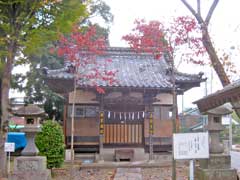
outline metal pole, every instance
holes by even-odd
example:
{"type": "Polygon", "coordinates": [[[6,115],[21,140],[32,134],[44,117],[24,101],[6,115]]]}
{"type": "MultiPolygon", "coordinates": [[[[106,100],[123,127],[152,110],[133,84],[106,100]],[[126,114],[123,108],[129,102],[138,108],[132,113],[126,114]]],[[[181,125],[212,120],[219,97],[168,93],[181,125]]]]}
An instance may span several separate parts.
{"type": "Polygon", "coordinates": [[[208,89],[207,85],[208,83],[206,79],[205,84],[205,96],[209,95],[208,94],[208,90],[207,87],[208,89]]]}
{"type": "Polygon", "coordinates": [[[213,71],[211,67],[211,71],[210,84],[211,85],[210,88],[211,86],[210,91],[210,95],[212,93],[213,89],[213,71]]]}
{"type": "Polygon", "coordinates": [[[189,169],[189,180],[194,180],[194,160],[192,159],[190,160],[189,169]]]}
{"type": "MultiPolygon", "coordinates": [[[[174,61],[172,57],[171,56],[172,60],[171,58],[172,65],[171,63],[172,68],[171,66],[172,74],[171,72],[172,80],[172,85],[173,83],[172,88],[173,100],[172,113],[172,132],[173,134],[176,133],[176,126],[177,110],[177,100],[176,89],[175,78],[174,65],[174,61]]],[[[172,147],[172,180],[176,180],[176,160],[174,158],[174,153],[173,144],[172,147]]]]}
{"type": "Polygon", "coordinates": [[[232,148],[232,116],[233,115],[229,114],[229,149],[231,152],[232,148]]]}
{"type": "Polygon", "coordinates": [[[9,153],[8,156],[8,176],[10,173],[10,151],[7,153],[9,153]]]}
{"type": "Polygon", "coordinates": [[[182,95],[182,113],[184,116],[183,111],[184,113],[184,107],[185,109],[184,104],[184,92],[182,95]]]}

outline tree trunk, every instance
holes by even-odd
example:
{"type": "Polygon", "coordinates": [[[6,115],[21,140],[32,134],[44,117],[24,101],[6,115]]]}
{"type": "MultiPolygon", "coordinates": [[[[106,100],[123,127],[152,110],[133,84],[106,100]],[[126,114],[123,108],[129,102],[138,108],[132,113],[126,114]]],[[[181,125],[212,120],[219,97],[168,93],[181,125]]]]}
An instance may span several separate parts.
{"type": "MultiPolygon", "coordinates": [[[[207,14],[205,21],[203,19],[201,14],[200,1],[197,1],[197,11],[195,11],[191,5],[185,0],[181,0],[181,1],[187,8],[192,14],[196,19],[198,23],[201,27],[202,37],[202,41],[205,48],[209,56],[213,68],[218,76],[221,83],[223,87],[231,83],[218,56],[211,40],[208,30],[208,25],[212,16],[213,13],[219,1],[220,0],[214,0],[207,14]]],[[[235,109],[235,111],[239,118],[240,118],[240,102],[231,102],[232,105],[235,109]]]]}
{"type": "Polygon", "coordinates": [[[1,98],[2,96],[1,103],[2,117],[1,121],[0,146],[0,177],[6,177],[7,173],[6,162],[6,154],[4,151],[4,145],[6,138],[6,130],[8,123],[8,117],[9,97],[9,91],[10,87],[11,73],[13,62],[15,56],[15,52],[14,43],[9,44],[8,53],[6,65],[3,71],[2,86],[2,91],[1,98]]]}
{"type": "Polygon", "coordinates": [[[1,132],[0,135],[0,180],[2,176],[3,177],[6,177],[7,176],[6,161],[7,163],[6,158],[6,153],[4,151],[5,135],[5,133],[1,132]]]}
{"type": "Polygon", "coordinates": [[[9,68],[7,65],[4,70],[4,72],[2,82],[2,92],[1,97],[2,97],[1,101],[2,117],[1,126],[1,130],[4,130],[5,127],[8,119],[8,115],[9,99],[9,94],[10,84],[11,72],[9,72],[9,68]]]}
{"type": "MultiPolygon", "coordinates": [[[[230,80],[227,75],[222,64],[219,59],[211,41],[207,27],[208,26],[203,26],[202,29],[202,39],[204,47],[205,47],[211,61],[213,67],[218,76],[223,87],[231,83],[230,80]]],[[[231,104],[233,107],[238,117],[240,118],[240,111],[239,106],[240,108],[240,102],[231,102],[231,104]]]]}
{"type": "Polygon", "coordinates": [[[231,83],[226,73],[222,64],[219,59],[211,41],[207,27],[205,25],[203,26],[202,27],[202,40],[204,47],[205,47],[211,61],[211,63],[220,80],[222,85],[225,86],[231,83]]]}

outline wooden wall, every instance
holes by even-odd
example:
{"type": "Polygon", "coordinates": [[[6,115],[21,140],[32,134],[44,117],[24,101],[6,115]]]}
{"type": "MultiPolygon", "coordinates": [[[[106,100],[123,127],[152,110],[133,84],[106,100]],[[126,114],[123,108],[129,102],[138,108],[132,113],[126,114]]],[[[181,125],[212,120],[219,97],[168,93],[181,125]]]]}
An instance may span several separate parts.
{"type": "MultiPolygon", "coordinates": [[[[96,104],[100,102],[96,101],[96,94],[92,92],[85,91],[79,90],[77,90],[76,93],[75,103],[78,104],[96,104]]],[[[69,97],[68,101],[70,105],[71,104],[74,102],[73,96],[74,98],[74,93],[72,92],[69,93],[69,97]]]]}
{"type": "MultiPolygon", "coordinates": [[[[154,128],[153,141],[155,145],[169,145],[171,144],[172,132],[172,121],[170,120],[165,120],[155,119],[153,120],[154,126],[153,124],[154,128]]],[[[148,145],[149,143],[149,119],[145,119],[144,124],[144,131],[145,145],[148,145]]]]}
{"type": "MultiPolygon", "coordinates": [[[[73,144],[84,145],[96,145],[100,143],[98,143],[99,133],[99,125],[97,120],[95,119],[97,118],[75,118],[75,124],[74,122],[75,130],[74,135],[75,143],[73,144]]],[[[66,124],[67,125],[66,130],[66,136],[69,138],[71,135],[71,120],[69,117],[66,124]]]]}
{"type": "MultiPolygon", "coordinates": [[[[149,145],[149,119],[145,118],[143,123],[135,124],[122,124],[112,123],[104,125],[104,134],[105,132],[104,143],[107,144],[134,144],[149,145]]],[[[75,145],[99,145],[99,117],[89,118],[79,118],[75,117],[75,125],[74,139],[75,145]]],[[[154,117],[153,121],[154,131],[153,140],[154,144],[159,145],[171,145],[172,133],[172,122],[169,118],[167,120],[154,117]]],[[[88,92],[78,91],[76,95],[75,103],[91,104],[98,104],[96,100],[96,96],[93,92],[88,92]]],[[[169,94],[158,94],[156,98],[160,100],[152,105],[159,106],[171,106],[172,100],[171,102],[172,96],[169,94]]],[[[71,134],[71,118],[67,116],[65,124],[66,126],[65,131],[67,139],[69,145],[71,134]]],[[[144,105],[138,106],[132,104],[129,108],[124,103],[125,108],[130,111],[135,111],[144,110],[144,105]]],[[[110,110],[118,112],[119,111],[126,111],[126,109],[120,109],[124,105],[119,104],[115,104],[115,108],[110,110]]],[[[68,102],[70,103],[74,102],[72,93],[70,93],[68,102]]],[[[149,111],[148,106],[145,106],[145,111],[149,111]]]]}

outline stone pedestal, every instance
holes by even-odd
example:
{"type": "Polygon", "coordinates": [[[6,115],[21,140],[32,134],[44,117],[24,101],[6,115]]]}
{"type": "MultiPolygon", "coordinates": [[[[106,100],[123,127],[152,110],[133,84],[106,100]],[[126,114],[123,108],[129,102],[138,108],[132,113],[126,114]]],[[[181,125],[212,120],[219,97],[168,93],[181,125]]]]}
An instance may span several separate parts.
{"type": "Polygon", "coordinates": [[[196,174],[197,173],[196,177],[198,177],[197,180],[237,180],[237,173],[235,169],[200,169],[202,168],[198,169],[197,170],[196,174]]]}
{"type": "Polygon", "coordinates": [[[12,180],[51,180],[51,172],[46,167],[46,157],[40,156],[19,156],[21,157],[17,157],[14,162],[14,170],[12,174],[10,175],[9,179],[12,180]]]}
{"type": "Polygon", "coordinates": [[[41,131],[41,128],[38,126],[28,126],[24,128],[23,127],[21,131],[25,132],[27,140],[27,144],[26,146],[21,153],[21,155],[26,156],[38,156],[36,155],[40,152],[39,151],[35,144],[35,137],[36,133],[41,131]]]}
{"type": "Polygon", "coordinates": [[[236,169],[231,169],[231,159],[230,155],[220,154],[211,154],[209,158],[209,159],[200,160],[200,168],[199,166],[196,170],[196,176],[198,180],[237,180],[237,173],[236,169]]]}
{"type": "Polygon", "coordinates": [[[199,160],[200,164],[200,167],[204,169],[227,169],[231,168],[231,157],[230,155],[220,154],[211,154],[209,158],[210,159],[205,159],[199,160]]]}

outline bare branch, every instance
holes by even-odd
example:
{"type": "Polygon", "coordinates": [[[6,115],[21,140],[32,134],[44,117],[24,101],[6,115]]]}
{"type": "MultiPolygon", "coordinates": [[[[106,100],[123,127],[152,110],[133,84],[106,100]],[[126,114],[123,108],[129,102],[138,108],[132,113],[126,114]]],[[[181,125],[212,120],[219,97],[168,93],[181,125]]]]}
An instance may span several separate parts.
{"type": "Polygon", "coordinates": [[[201,0],[197,0],[197,12],[200,17],[201,15],[201,0]]]}
{"type": "Polygon", "coordinates": [[[197,20],[199,24],[203,24],[204,22],[201,16],[199,15],[201,14],[198,14],[186,0],[181,0],[182,2],[189,10],[195,17],[197,20]]]}
{"type": "Polygon", "coordinates": [[[209,10],[209,11],[205,20],[205,24],[208,25],[212,16],[213,13],[219,1],[220,0],[214,0],[213,4],[212,5],[209,10]]]}

